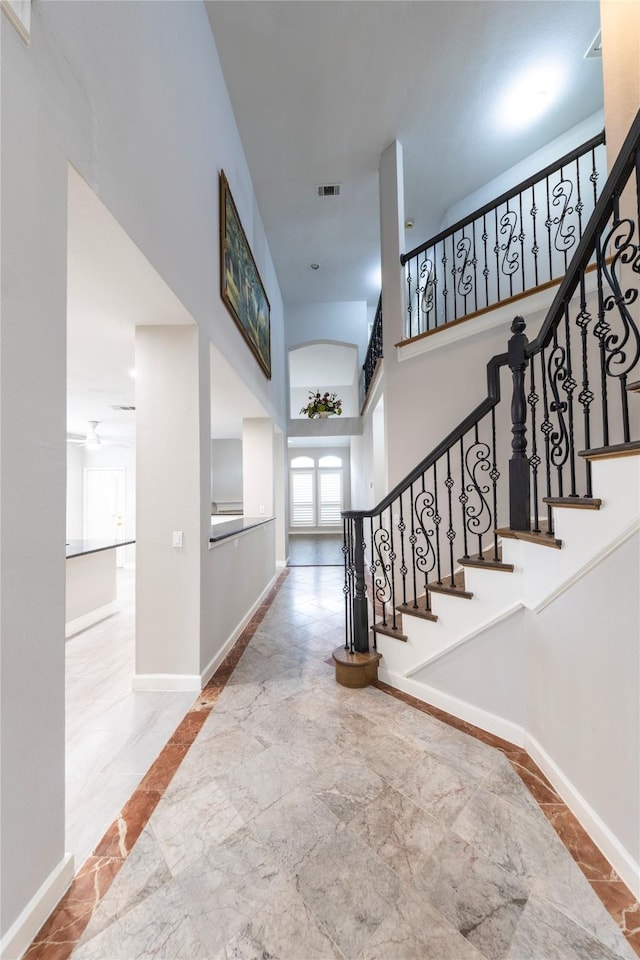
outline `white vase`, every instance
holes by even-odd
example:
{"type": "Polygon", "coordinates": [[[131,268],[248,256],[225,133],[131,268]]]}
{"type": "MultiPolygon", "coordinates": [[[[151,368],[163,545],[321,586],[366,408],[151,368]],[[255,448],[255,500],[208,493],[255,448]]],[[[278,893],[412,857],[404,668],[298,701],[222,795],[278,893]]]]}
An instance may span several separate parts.
{"type": "Polygon", "coordinates": [[[318,412],[317,415],[318,418],[328,418],[330,415],[330,413],[328,412],[318,412]]]}

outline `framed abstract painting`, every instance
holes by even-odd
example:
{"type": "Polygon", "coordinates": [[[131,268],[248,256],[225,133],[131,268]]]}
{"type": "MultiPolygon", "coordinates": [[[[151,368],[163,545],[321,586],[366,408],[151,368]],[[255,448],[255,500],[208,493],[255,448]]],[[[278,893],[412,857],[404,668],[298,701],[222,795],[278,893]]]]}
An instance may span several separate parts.
{"type": "Polygon", "coordinates": [[[221,258],[221,295],[223,300],[267,378],[271,379],[270,326],[270,305],[235,205],[225,174],[221,170],[220,177],[220,236],[221,258]]]}

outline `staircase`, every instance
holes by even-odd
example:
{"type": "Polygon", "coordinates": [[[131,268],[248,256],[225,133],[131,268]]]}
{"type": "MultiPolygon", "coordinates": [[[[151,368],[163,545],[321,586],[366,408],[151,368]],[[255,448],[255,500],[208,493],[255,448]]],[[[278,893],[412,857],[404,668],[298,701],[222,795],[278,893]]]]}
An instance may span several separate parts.
{"type": "Polygon", "coordinates": [[[527,749],[637,896],[640,890],[636,829],[639,806],[640,606],[638,600],[640,535],[640,112],[633,124],[537,336],[529,343],[524,318],[515,317],[506,350],[487,363],[487,397],[373,510],[344,512],[345,604],[346,633],[343,658],[378,659],[380,680],[527,749]]]}

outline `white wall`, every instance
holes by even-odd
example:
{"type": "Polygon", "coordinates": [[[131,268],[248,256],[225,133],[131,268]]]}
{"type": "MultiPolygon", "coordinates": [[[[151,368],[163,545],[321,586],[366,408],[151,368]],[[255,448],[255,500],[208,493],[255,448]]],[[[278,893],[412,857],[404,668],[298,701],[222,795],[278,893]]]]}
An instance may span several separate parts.
{"type": "Polygon", "coordinates": [[[528,731],[633,858],[640,862],[640,696],[640,535],[636,534],[540,613],[527,615],[528,731]]]}
{"type": "Polygon", "coordinates": [[[272,420],[265,418],[244,418],[243,423],[243,437],[242,441],[243,461],[243,511],[246,517],[273,516],[275,504],[274,499],[274,433],[272,420]]]}
{"type": "Polygon", "coordinates": [[[211,444],[211,499],[216,502],[233,501],[242,502],[243,489],[242,439],[212,439],[211,444]]]}
{"type": "MultiPolygon", "coordinates": [[[[199,3],[52,3],[32,5],[31,44],[26,48],[14,31],[2,22],[2,372],[2,643],[2,933],[16,934],[8,958],[39,921],[36,909],[20,915],[32,898],[45,903],[44,885],[51,881],[54,901],[69,878],[64,856],[64,595],[65,473],[67,162],[71,161],[198,323],[283,430],[286,420],[283,311],[281,296],[204,6],[199,3]],[[218,172],[224,168],[271,305],[272,380],[264,377],[219,296],[218,172]],[[33,703],[46,704],[46,723],[34,723],[33,703]]],[[[197,469],[207,471],[199,480],[202,541],[209,512],[209,441],[199,423],[200,447],[208,450],[197,469]]]]}

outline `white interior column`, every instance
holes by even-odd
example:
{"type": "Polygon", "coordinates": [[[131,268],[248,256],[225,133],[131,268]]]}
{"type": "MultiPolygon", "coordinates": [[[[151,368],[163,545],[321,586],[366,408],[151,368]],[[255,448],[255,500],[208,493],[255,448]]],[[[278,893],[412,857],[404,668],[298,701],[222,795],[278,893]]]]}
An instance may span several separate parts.
{"type": "Polygon", "coordinates": [[[381,155],[379,169],[382,296],[384,360],[384,403],[386,486],[385,492],[401,478],[393,476],[394,448],[397,438],[405,435],[406,430],[396,430],[394,425],[407,409],[395,346],[404,336],[404,275],[399,256],[404,250],[404,193],[402,144],[395,140],[381,155]]]}
{"type": "Polygon", "coordinates": [[[208,345],[201,345],[198,326],[158,326],[141,326],[136,329],[136,495],[137,509],[136,590],[136,689],[200,690],[201,570],[210,520],[210,463],[208,345]]]}
{"type": "Polygon", "coordinates": [[[284,567],[288,558],[288,452],[285,435],[280,432],[275,432],[273,437],[274,459],[274,507],[276,519],[275,541],[276,563],[277,567],[284,567]]]}
{"type": "Polygon", "coordinates": [[[605,124],[607,144],[607,162],[610,170],[617,157],[624,139],[640,106],[640,3],[629,0],[601,0],[600,4],[604,87],[605,124]]]}
{"type": "Polygon", "coordinates": [[[246,517],[271,517],[274,513],[274,438],[273,423],[270,418],[244,418],[243,423],[243,512],[246,517]]]}

